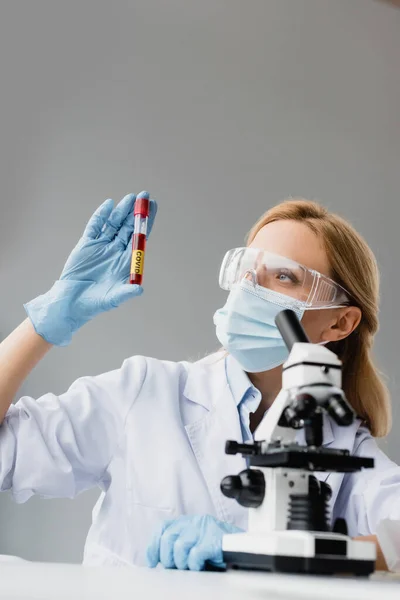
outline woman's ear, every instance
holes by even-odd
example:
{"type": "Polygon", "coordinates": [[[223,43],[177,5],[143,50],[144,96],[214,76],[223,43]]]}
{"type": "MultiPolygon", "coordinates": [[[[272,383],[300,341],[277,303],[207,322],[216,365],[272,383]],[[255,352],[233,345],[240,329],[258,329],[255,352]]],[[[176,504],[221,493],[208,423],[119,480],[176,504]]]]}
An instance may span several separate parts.
{"type": "Polygon", "coordinates": [[[339,309],[335,319],[332,319],[327,329],[322,334],[323,341],[330,342],[335,342],[343,339],[349,336],[357,327],[361,321],[362,313],[358,307],[352,306],[339,309]]]}

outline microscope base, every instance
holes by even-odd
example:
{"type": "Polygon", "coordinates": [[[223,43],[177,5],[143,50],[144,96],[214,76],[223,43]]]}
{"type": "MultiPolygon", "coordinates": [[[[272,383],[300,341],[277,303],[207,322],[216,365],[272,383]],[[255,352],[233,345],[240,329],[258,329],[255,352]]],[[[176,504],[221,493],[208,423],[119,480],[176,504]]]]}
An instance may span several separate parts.
{"type": "Polygon", "coordinates": [[[368,542],[355,541],[344,535],[333,533],[298,531],[288,530],[255,535],[247,533],[241,534],[231,534],[223,537],[223,557],[228,569],[261,570],[286,573],[357,575],[355,576],[368,576],[374,571],[376,551],[374,543],[368,542]]]}

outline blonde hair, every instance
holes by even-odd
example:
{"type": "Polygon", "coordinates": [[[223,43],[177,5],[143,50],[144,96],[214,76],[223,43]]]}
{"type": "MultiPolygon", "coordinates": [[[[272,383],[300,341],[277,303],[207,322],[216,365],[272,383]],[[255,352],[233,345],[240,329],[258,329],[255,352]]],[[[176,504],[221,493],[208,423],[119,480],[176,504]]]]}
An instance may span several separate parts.
{"type": "Polygon", "coordinates": [[[387,435],[391,427],[391,408],[388,390],[378,370],[374,364],[371,355],[374,338],[379,326],[378,316],[379,308],[379,272],[374,254],[365,241],[346,220],[330,212],[318,203],[300,198],[283,201],[263,214],[248,234],[247,244],[251,243],[260,229],[267,224],[279,220],[295,220],[306,224],[321,240],[325,249],[331,269],[331,277],[352,295],[352,304],[361,308],[362,317],[358,327],[346,338],[337,342],[332,342],[326,346],[336,353],[343,363],[343,376],[342,387],[349,402],[357,414],[364,422],[373,436],[380,437],[387,435]]]}

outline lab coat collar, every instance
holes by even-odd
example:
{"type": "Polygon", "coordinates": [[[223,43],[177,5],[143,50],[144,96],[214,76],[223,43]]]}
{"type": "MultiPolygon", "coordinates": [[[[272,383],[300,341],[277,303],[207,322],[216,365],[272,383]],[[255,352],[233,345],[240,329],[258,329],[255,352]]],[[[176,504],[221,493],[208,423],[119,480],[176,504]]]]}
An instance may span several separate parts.
{"type": "Polygon", "coordinates": [[[217,372],[220,379],[220,384],[228,384],[233,399],[237,407],[238,407],[247,394],[248,391],[252,389],[256,390],[246,373],[235,359],[224,351],[219,351],[191,365],[184,390],[184,396],[210,410],[211,406],[211,398],[214,392],[205,394],[204,387],[198,384],[199,377],[204,377],[208,379],[212,368],[215,367],[214,372],[217,372]]]}
{"type": "Polygon", "coordinates": [[[236,404],[238,407],[250,389],[255,389],[247,374],[232,355],[227,354],[225,363],[226,367],[226,375],[229,386],[236,404]]]}
{"type": "MultiPolygon", "coordinates": [[[[210,411],[213,406],[221,409],[217,400],[224,392],[237,407],[250,389],[254,388],[248,376],[233,357],[224,351],[219,351],[191,365],[184,390],[185,397],[210,411]],[[198,385],[201,379],[202,385],[198,385]]],[[[333,443],[336,438],[334,434],[331,418],[324,412],[323,419],[323,446],[327,446],[333,443]]],[[[305,437],[304,430],[298,430],[295,440],[300,444],[305,445],[305,437]]],[[[236,409],[235,418],[239,424],[239,417],[236,409]]],[[[343,431],[344,427],[339,429],[344,433],[348,433],[343,431]]],[[[241,433],[238,439],[242,440],[241,433]]],[[[268,418],[266,413],[264,418],[268,418]]]]}
{"type": "Polygon", "coordinates": [[[193,402],[202,406],[208,410],[212,408],[212,399],[220,394],[226,385],[225,368],[225,352],[217,352],[202,359],[190,365],[183,393],[186,398],[193,402]]]}
{"type": "MultiPolygon", "coordinates": [[[[221,394],[224,386],[228,385],[234,402],[237,408],[249,390],[255,389],[246,373],[235,359],[224,351],[220,351],[193,364],[189,373],[185,388],[184,395],[191,400],[210,410],[212,398],[217,397],[221,394]],[[201,376],[207,386],[206,391],[203,385],[199,387],[198,378],[201,376]],[[214,376],[210,377],[211,372],[214,376]]],[[[333,431],[331,418],[324,412],[323,419],[323,446],[328,446],[336,439],[333,431]]],[[[296,440],[300,445],[305,445],[305,435],[304,430],[300,430],[296,436],[296,440]]],[[[256,409],[259,402],[257,399],[252,410],[256,409]]],[[[264,417],[267,418],[267,412],[264,417]]]]}

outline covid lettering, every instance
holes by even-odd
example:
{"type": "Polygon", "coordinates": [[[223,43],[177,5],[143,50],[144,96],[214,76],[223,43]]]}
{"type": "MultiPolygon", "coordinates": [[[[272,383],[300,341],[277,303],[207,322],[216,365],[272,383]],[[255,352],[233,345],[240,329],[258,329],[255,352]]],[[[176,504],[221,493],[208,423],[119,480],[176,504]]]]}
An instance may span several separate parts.
{"type": "Polygon", "coordinates": [[[136,275],[141,275],[143,272],[143,262],[144,254],[142,250],[135,250],[132,257],[131,273],[133,273],[136,275]]]}
{"type": "Polygon", "coordinates": [[[137,253],[135,261],[135,274],[141,274],[142,270],[142,259],[141,254],[137,253]]]}

